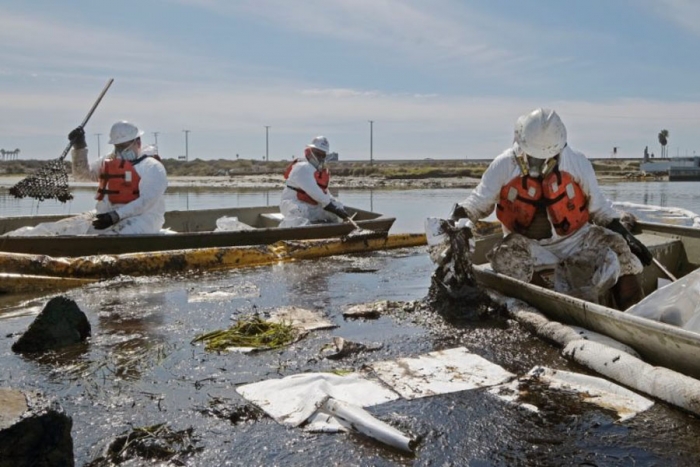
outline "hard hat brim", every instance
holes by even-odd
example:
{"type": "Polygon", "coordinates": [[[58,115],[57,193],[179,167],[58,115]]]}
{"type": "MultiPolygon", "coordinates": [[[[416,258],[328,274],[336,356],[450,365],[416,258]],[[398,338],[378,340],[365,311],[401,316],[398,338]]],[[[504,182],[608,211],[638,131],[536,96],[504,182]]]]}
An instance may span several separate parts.
{"type": "Polygon", "coordinates": [[[319,147],[313,144],[309,144],[308,143],[307,148],[319,149],[318,150],[322,151],[327,154],[329,152],[326,149],[319,147]]]}
{"type": "Polygon", "coordinates": [[[144,133],[144,131],[139,130],[136,136],[130,139],[122,139],[112,140],[111,137],[107,144],[121,144],[126,142],[135,140],[137,138],[141,137],[144,133]]]}

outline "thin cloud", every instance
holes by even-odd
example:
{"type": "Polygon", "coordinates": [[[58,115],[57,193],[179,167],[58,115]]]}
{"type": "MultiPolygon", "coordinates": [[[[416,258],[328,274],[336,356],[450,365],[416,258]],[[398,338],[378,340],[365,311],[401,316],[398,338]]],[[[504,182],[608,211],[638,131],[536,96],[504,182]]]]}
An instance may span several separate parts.
{"type": "Polygon", "coordinates": [[[660,17],[667,19],[691,33],[700,37],[700,3],[696,0],[646,0],[646,6],[653,11],[660,17]]]}
{"type": "MultiPolygon", "coordinates": [[[[282,29],[325,40],[331,40],[373,48],[382,48],[396,53],[405,60],[462,67],[468,64],[479,67],[472,69],[474,73],[492,74],[495,70],[504,75],[510,74],[509,65],[526,61],[541,63],[559,59],[545,59],[498,44],[498,42],[517,42],[498,39],[494,31],[505,33],[515,40],[523,28],[511,24],[504,18],[494,18],[456,2],[437,1],[428,3],[416,1],[386,0],[350,0],[290,2],[282,0],[229,2],[225,1],[175,0],[176,3],[207,9],[219,14],[252,16],[259,21],[272,23],[282,29]]],[[[534,29],[527,37],[534,35],[534,29]]]]}

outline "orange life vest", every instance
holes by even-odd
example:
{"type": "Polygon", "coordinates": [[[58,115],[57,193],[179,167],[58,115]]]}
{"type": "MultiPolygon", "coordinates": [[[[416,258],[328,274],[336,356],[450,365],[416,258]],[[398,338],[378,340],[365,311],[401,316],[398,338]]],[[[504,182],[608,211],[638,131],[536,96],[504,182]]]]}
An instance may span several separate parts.
{"type": "MultiPolygon", "coordinates": [[[[328,170],[324,168],[322,171],[314,170],[314,177],[317,184],[325,194],[327,192],[330,178],[330,174],[328,170]]],[[[303,190],[288,184],[286,186],[296,192],[298,199],[312,205],[317,205],[318,203],[303,190]]],[[[284,171],[284,177],[287,181],[293,167],[300,160],[295,158],[284,171]]]]}
{"type": "Polygon", "coordinates": [[[133,201],[139,197],[139,184],[141,179],[134,166],[149,156],[143,156],[133,162],[118,158],[107,159],[103,161],[100,170],[97,194],[95,199],[102,200],[106,195],[111,203],[116,204],[125,204],[133,201]]]}
{"type": "Polygon", "coordinates": [[[562,236],[572,234],[589,221],[588,200],[580,186],[569,173],[560,171],[557,167],[543,179],[527,176],[517,176],[501,188],[499,201],[496,210],[497,218],[512,232],[523,233],[531,223],[539,206],[545,208],[557,234],[562,236]]]}

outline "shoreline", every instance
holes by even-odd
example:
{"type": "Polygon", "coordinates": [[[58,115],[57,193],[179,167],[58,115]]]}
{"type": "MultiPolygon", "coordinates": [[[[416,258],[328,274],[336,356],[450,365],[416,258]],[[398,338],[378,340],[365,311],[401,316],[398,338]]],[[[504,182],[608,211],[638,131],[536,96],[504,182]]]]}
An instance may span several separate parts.
{"type": "MultiPolygon", "coordinates": [[[[456,188],[474,188],[481,179],[464,177],[427,178],[415,179],[389,179],[382,177],[358,177],[336,176],[331,179],[331,189],[403,189],[456,188]]],[[[168,188],[238,188],[261,189],[283,188],[284,180],[282,176],[272,175],[239,175],[235,176],[168,176],[168,188]]],[[[10,188],[27,176],[0,176],[0,188],[10,188]]],[[[96,187],[98,182],[86,181],[78,181],[69,179],[70,188],[96,187]]]]}
{"type": "MultiPolygon", "coordinates": [[[[390,178],[371,176],[364,177],[344,176],[334,176],[331,180],[331,189],[433,189],[456,188],[470,189],[476,187],[481,178],[467,177],[411,178],[390,178]]],[[[282,188],[285,180],[280,176],[274,175],[239,175],[235,176],[168,176],[168,188],[219,188],[224,189],[237,188],[260,189],[282,188]]],[[[632,179],[618,176],[598,176],[598,183],[605,184],[620,182],[636,182],[645,180],[632,179]]],[[[0,188],[9,188],[27,176],[0,176],[0,188]]],[[[97,182],[69,180],[69,187],[97,187],[97,182]]]]}

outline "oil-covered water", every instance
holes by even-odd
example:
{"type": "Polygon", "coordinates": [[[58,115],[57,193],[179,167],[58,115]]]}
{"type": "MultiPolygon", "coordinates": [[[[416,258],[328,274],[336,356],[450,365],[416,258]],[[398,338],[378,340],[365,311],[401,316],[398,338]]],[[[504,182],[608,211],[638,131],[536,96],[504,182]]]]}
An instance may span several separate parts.
{"type": "MultiPolygon", "coordinates": [[[[134,428],[165,423],[173,430],[191,429],[200,451],[182,459],[187,465],[319,465],[700,465],[700,421],[662,402],[622,424],[614,414],[581,401],[577,396],[532,386],[527,400],[540,408],[539,414],[520,409],[479,390],[384,404],[368,409],[377,417],[420,439],[415,455],[406,455],[354,434],[313,434],[280,425],[251,406],[234,391],[238,385],[310,371],[355,370],[370,362],[417,355],[439,349],[463,346],[519,375],[538,364],[582,373],[587,370],[562,358],[557,348],[536,338],[515,323],[493,314],[473,321],[446,321],[439,315],[419,307],[402,309],[373,320],[349,320],[341,314],[348,305],[379,300],[416,301],[426,297],[433,268],[424,247],[203,274],[152,278],[118,278],[65,293],[86,312],[94,333],[88,343],[60,352],[33,357],[16,355],[9,348],[47,302],[47,297],[0,297],[0,386],[40,390],[56,398],[72,418],[76,465],[83,465],[98,457],[115,437],[134,428]],[[189,343],[199,333],[228,327],[239,317],[291,305],[319,311],[339,327],[313,333],[287,348],[251,354],[205,352],[202,345],[189,343]],[[381,349],[336,360],[323,359],[321,350],[335,335],[363,343],[382,343],[381,349]]],[[[454,201],[466,195],[460,190],[340,193],[348,204],[397,216],[397,231],[419,231],[426,215],[445,215],[454,201]]],[[[210,201],[196,207],[219,207],[237,193],[199,193],[210,201]]],[[[154,465],[152,460],[133,458],[124,465],[154,465]]],[[[253,192],[249,205],[260,204],[264,193],[253,192]]]]}

